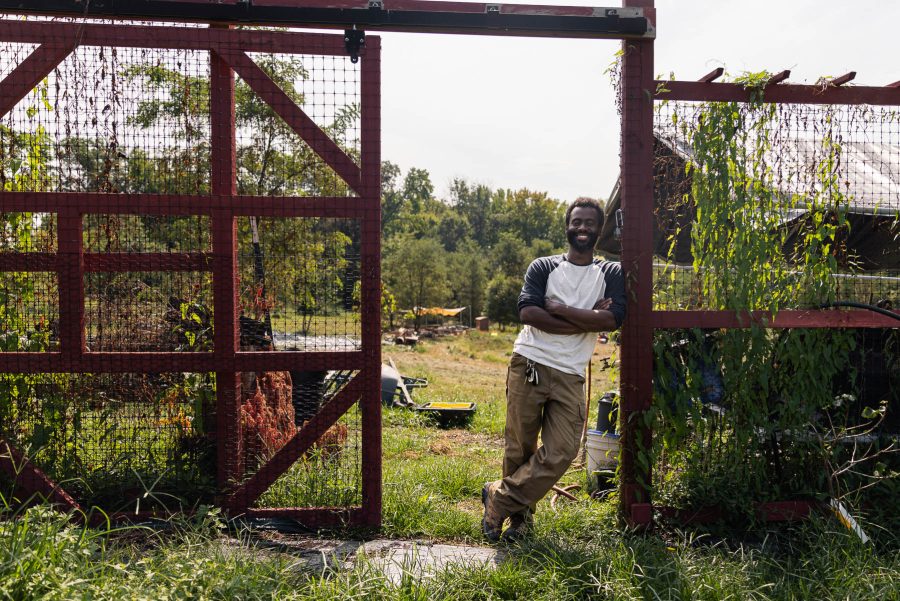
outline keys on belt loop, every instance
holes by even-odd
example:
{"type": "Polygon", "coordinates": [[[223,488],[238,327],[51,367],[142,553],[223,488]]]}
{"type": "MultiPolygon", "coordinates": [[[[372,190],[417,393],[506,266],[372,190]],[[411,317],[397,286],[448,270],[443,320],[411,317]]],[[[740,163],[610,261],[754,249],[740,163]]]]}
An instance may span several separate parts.
{"type": "Polygon", "coordinates": [[[532,360],[526,358],[525,382],[537,387],[539,384],[539,377],[538,372],[536,368],[536,363],[532,360]]]}

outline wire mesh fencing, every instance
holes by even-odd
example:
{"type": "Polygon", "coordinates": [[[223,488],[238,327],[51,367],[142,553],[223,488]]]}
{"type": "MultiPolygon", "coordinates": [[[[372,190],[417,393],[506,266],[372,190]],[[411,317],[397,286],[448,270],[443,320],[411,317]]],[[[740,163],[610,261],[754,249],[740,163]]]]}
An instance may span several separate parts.
{"type": "Polygon", "coordinates": [[[737,201],[725,203],[732,212],[722,217],[722,222],[745,231],[756,231],[770,242],[754,250],[760,254],[751,258],[761,270],[769,270],[771,276],[761,280],[769,290],[755,306],[741,309],[798,308],[837,299],[873,304],[897,297],[900,271],[900,114],[894,107],[737,103],[728,106],[735,114],[727,145],[727,155],[710,156],[707,142],[714,103],[672,102],[656,104],[654,131],[655,249],[654,282],[657,308],[729,308],[729,289],[742,283],[730,276],[743,256],[713,263],[716,248],[728,244],[725,230],[719,240],[696,238],[692,232],[698,217],[695,194],[716,195],[737,201]],[[801,262],[805,249],[816,243],[829,247],[825,254],[834,258],[831,280],[816,299],[799,294],[809,276],[801,262]],[[717,173],[727,181],[720,190],[704,173],[717,173]],[[820,239],[822,220],[835,226],[828,239],[820,239]],[[710,288],[721,289],[721,303],[711,303],[710,288]],[[786,297],[780,291],[795,290],[786,297]]]}
{"type": "Polygon", "coordinates": [[[864,303],[878,309],[892,309],[900,290],[900,116],[893,106],[672,102],[657,102],[654,127],[654,310],[662,311],[700,310],[693,329],[658,329],[654,338],[654,498],[671,506],[696,508],[712,505],[755,516],[757,503],[829,497],[855,502],[875,502],[895,492],[900,434],[900,329],[889,327],[848,327],[848,323],[803,322],[805,318],[843,302],[864,303]],[[725,329],[702,316],[730,310],[737,320],[725,329]],[[794,327],[769,328],[777,315],[795,311],[794,327]]]}
{"type": "MultiPolygon", "coordinates": [[[[364,330],[377,321],[376,284],[363,277],[365,261],[378,265],[377,198],[361,199],[362,175],[381,169],[377,152],[364,156],[362,63],[350,62],[339,36],[217,30],[212,28],[104,25],[90,20],[17,22],[0,18],[0,75],[11,98],[0,122],[0,348],[22,359],[4,362],[0,388],[0,439],[25,454],[39,471],[28,476],[62,485],[78,503],[111,511],[176,510],[241,497],[231,508],[351,508],[363,505],[363,392],[376,381],[362,368],[379,360],[364,343],[364,330]]],[[[371,89],[367,101],[377,109],[378,96],[371,89]]]]}

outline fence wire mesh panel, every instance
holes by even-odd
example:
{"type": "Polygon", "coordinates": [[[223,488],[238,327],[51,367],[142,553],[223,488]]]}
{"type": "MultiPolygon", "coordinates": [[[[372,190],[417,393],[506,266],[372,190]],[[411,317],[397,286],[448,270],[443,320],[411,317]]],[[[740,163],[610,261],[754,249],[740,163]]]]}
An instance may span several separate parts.
{"type": "Polygon", "coordinates": [[[289,218],[248,218],[238,219],[238,237],[248,242],[239,246],[240,299],[242,313],[249,318],[262,322],[256,325],[271,330],[277,348],[284,350],[320,351],[357,350],[361,349],[360,326],[360,272],[361,264],[359,219],[289,218]],[[260,250],[266,248],[267,252],[256,252],[257,245],[260,250]]]}
{"type": "Polygon", "coordinates": [[[719,118],[724,103],[672,102],[656,104],[654,131],[655,262],[654,275],[655,306],[661,309],[729,308],[740,300],[731,298],[743,284],[734,264],[714,260],[721,246],[712,240],[692,237],[692,223],[698,219],[694,194],[729,196],[739,201],[721,205],[734,213],[719,215],[708,212],[698,218],[720,220],[742,230],[766,231],[771,244],[757,244],[749,249],[755,256],[734,256],[731,261],[752,261],[769,272],[757,305],[746,309],[796,309],[836,299],[874,304],[883,299],[896,299],[900,290],[900,251],[896,239],[900,231],[900,113],[894,107],[729,103],[728,144],[717,147],[708,144],[712,121],[719,118]],[[812,275],[801,250],[811,244],[831,245],[828,254],[834,258],[830,285],[813,287],[820,296],[810,296],[807,282],[812,275]],[[704,176],[720,168],[730,174],[727,182],[704,176]],[[824,239],[823,221],[834,226],[833,238],[824,239]]]}
{"type": "Polygon", "coordinates": [[[894,494],[892,476],[900,470],[900,330],[891,310],[900,290],[900,113],[890,106],[662,101],[655,106],[653,131],[654,168],[653,305],[660,318],[655,319],[653,387],[653,491],[655,503],[681,508],[717,507],[727,514],[756,515],[759,503],[831,497],[853,503],[878,503],[894,494]],[[850,309],[840,303],[862,303],[873,308],[850,309]]]}
{"type": "Polygon", "coordinates": [[[176,509],[201,503],[212,504],[216,492],[215,381],[210,374],[190,373],[148,374],[121,373],[117,374],[5,374],[2,378],[5,406],[4,438],[25,450],[35,465],[86,506],[98,506],[111,512],[176,509]]]}
{"type": "Polygon", "coordinates": [[[176,510],[214,501],[236,512],[275,511],[313,525],[380,521],[380,142],[379,39],[370,36],[358,62],[347,56],[341,36],[274,31],[0,19],[0,323],[3,354],[0,358],[0,465],[27,493],[37,492],[63,505],[133,512],[176,510]]]}

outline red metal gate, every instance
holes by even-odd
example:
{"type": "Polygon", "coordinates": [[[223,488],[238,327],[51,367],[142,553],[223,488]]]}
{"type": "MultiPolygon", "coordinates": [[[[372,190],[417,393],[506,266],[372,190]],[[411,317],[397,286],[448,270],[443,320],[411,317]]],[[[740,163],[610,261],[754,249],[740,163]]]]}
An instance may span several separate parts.
{"type": "MultiPolygon", "coordinates": [[[[37,272],[55,274],[58,293],[58,345],[38,351],[19,348],[0,354],[0,374],[158,374],[188,372],[215,373],[214,425],[218,503],[234,514],[292,517],[311,525],[378,525],[381,518],[380,288],[380,39],[368,35],[359,59],[359,143],[352,152],[332,138],[257,62],[250,53],[311,56],[346,61],[345,36],[220,28],[114,25],[4,20],[0,22],[0,42],[36,46],[0,82],[0,116],[8,114],[52,73],[74,50],[89,46],[104,49],[167,49],[208,54],[209,164],[201,169],[202,193],[132,193],[111,188],[74,192],[60,191],[60,179],[51,186],[5,187],[0,194],[0,212],[55,214],[57,245],[55,252],[22,252],[19,248],[0,252],[0,270],[37,277],[37,272]],[[263,353],[241,348],[238,219],[320,218],[354,220],[358,225],[358,333],[345,348],[319,347],[263,353]],[[116,273],[211,272],[212,295],[211,351],[191,349],[176,352],[104,351],[102,345],[87,346],[85,277],[101,272],[116,273]],[[236,125],[235,74],[312,150],[324,171],[343,181],[330,185],[347,191],[342,195],[238,194],[239,163],[236,156],[236,139],[243,134],[236,125]],[[341,369],[346,376],[339,389],[294,435],[250,474],[241,462],[243,436],[242,409],[242,372],[274,372],[290,370],[313,372],[341,369]],[[254,502],[283,474],[314,448],[350,408],[359,405],[360,491],[340,506],[253,508],[254,502]],[[211,240],[211,249],[180,252],[86,250],[86,220],[109,214],[124,216],[195,216],[211,240]]],[[[77,499],[28,460],[5,423],[4,455],[0,464],[27,492],[37,492],[68,508],[79,509],[77,499]]],[[[97,63],[98,78],[115,76],[105,72],[104,59],[97,63]]],[[[116,110],[113,104],[97,111],[100,115],[116,110]]],[[[131,421],[120,426],[131,435],[131,421]]],[[[94,405],[84,411],[102,411],[94,405]]],[[[132,517],[148,513],[129,511],[132,517]]]]}

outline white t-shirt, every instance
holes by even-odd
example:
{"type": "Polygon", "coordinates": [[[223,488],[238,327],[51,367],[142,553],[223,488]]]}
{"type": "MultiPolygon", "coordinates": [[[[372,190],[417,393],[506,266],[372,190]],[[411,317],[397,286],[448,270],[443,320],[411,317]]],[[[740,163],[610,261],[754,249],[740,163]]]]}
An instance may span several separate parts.
{"type": "MultiPolygon", "coordinates": [[[[624,275],[620,264],[596,259],[589,265],[578,265],[571,263],[564,254],[540,258],[533,261],[526,272],[524,285],[518,301],[519,312],[526,306],[544,306],[545,300],[555,301],[578,309],[591,309],[598,300],[611,297],[612,303],[608,310],[616,317],[617,328],[625,317],[626,296],[624,275]]],[[[564,335],[547,333],[526,324],[514,344],[514,352],[534,361],[570,374],[583,375],[594,349],[597,338],[597,333],[568,334],[564,335]]]]}

